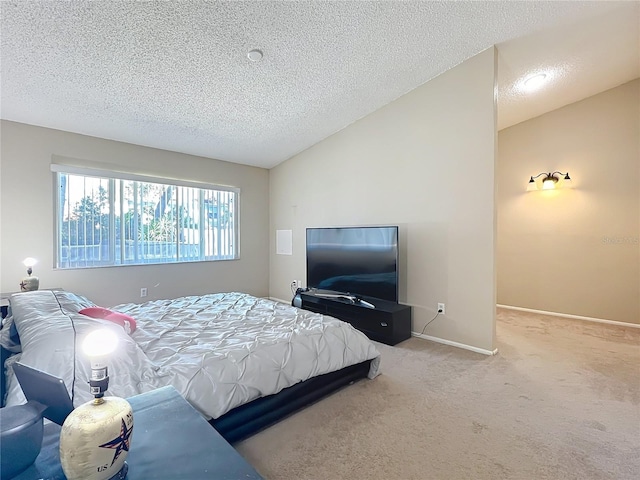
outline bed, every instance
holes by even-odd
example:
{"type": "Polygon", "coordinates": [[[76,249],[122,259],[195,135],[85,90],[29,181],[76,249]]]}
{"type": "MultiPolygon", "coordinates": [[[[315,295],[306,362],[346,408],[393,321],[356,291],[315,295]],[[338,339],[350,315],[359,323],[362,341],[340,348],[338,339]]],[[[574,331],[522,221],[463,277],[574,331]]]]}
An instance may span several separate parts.
{"type": "Polygon", "coordinates": [[[373,343],[363,334],[342,321],[277,302],[237,292],[213,294],[114,306],[108,309],[135,319],[135,330],[128,332],[125,325],[101,318],[92,318],[82,313],[96,305],[85,297],[67,291],[37,291],[12,295],[11,300],[11,316],[3,331],[3,347],[9,341],[6,337],[12,322],[19,337],[19,345],[7,345],[16,352],[6,361],[7,385],[6,406],[20,404],[26,401],[12,372],[11,364],[17,361],[60,377],[64,380],[75,407],[91,399],[87,384],[90,372],[90,362],[80,347],[85,336],[98,327],[110,328],[117,336],[120,343],[108,362],[110,381],[108,394],[127,397],[172,384],[230,443],[243,438],[343,386],[361,378],[373,378],[379,373],[380,357],[373,343]]]}

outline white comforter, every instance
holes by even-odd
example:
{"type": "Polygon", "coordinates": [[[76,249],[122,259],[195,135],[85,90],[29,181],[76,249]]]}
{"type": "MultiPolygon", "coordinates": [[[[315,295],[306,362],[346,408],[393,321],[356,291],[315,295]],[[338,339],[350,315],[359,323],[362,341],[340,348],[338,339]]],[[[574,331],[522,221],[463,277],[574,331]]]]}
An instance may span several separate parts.
{"type": "MultiPolygon", "coordinates": [[[[86,382],[89,377],[89,362],[79,347],[84,336],[99,324],[108,326],[118,334],[120,341],[118,349],[109,362],[110,385],[108,394],[126,397],[170,384],[207,418],[217,418],[231,409],[260,397],[272,394],[306,379],[371,359],[370,379],[379,372],[379,353],[366,336],[349,325],[334,318],[298,309],[288,305],[239,293],[226,293],[153,301],[142,304],[122,304],[111,309],[133,316],[137,322],[137,330],[129,336],[120,326],[105,321],[92,319],[76,312],[92,304],[86,299],[68,292],[38,291],[13,296],[11,302],[13,319],[18,329],[22,345],[21,362],[63,378],[77,406],[91,398],[86,382]]],[[[15,379],[9,376],[7,405],[23,403],[24,399],[15,379]]]]}

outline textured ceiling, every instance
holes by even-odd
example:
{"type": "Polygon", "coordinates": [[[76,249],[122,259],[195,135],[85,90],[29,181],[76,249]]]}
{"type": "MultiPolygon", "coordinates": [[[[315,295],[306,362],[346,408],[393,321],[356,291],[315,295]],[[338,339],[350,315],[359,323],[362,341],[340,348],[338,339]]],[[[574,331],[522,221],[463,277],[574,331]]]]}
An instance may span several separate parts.
{"type": "Polygon", "coordinates": [[[529,2],[333,1],[165,2],[1,1],[1,117],[5,119],[229,161],[270,168],[496,43],[499,51],[499,127],[505,127],[613,87],[640,76],[638,25],[640,21],[639,2],[529,2]],[[548,87],[526,96],[518,87],[523,77],[538,70],[552,71],[548,87]],[[261,62],[250,62],[246,53],[255,47],[265,53],[261,62]]]}

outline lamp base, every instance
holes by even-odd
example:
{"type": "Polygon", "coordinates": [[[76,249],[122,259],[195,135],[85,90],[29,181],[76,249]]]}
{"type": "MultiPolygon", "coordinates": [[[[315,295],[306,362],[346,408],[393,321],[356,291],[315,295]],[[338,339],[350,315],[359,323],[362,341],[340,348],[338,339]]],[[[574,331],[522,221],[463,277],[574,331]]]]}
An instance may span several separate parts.
{"type": "Polygon", "coordinates": [[[99,401],[90,401],[78,407],[69,414],[64,423],[60,435],[60,457],[62,468],[68,480],[122,480],[126,475],[125,460],[129,450],[133,427],[133,413],[130,405],[126,400],[116,397],[105,397],[99,401]]]}
{"type": "Polygon", "coordinates": [[[125,461],[122,467],[116,474],[112,476],[109,480],[125,480],[128,472],[128,465],[125,461]]]}
{"type": "Polygon", "coordinates": [[[20,284],[21,290],[21,291],[25,292],[26,291],[34,291],[39,289],[39,278],[35,276],[29,276],[24,278],[23,278],[20,284]]]}

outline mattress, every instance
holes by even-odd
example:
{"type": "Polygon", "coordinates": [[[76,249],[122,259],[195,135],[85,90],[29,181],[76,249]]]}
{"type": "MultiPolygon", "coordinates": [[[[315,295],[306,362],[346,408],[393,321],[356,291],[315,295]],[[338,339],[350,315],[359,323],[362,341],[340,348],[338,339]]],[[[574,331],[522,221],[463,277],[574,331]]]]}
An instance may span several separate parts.
{"type": "MultiPolygon", "coordinates": [[[[8,365],[18,357],[21,362],[63,378],[76,406],[92,398],[86,385],[90,372],[89,358],[79,348],[85,336],[100,325],[110,329],[118,335],[119,345],[109,361],[110,386],[107,394],[126,397],[171,384],[208,419],[217,418],[230,410],[259,398],[274,394],[308,379],[370,360],[369,378],[379,374],[380,357],[375,345],[363,334],[342,321],[281,303],[237,292],[184,297],[168,300],[157,300],[139,304],[120,304],[109,309],[129,315],[136,320],[136,329],[130,334],[118,324],[85,316],[79,310],[95,305],[85,297],[62,291],[38,291],[14,295],[11,299],[12,319],[19,333],[22,352],[8,360],[8,365]]],[[[26,400],[8,367],[7,405],[21,404],[26,400]]]]}

